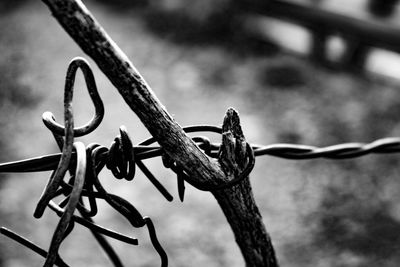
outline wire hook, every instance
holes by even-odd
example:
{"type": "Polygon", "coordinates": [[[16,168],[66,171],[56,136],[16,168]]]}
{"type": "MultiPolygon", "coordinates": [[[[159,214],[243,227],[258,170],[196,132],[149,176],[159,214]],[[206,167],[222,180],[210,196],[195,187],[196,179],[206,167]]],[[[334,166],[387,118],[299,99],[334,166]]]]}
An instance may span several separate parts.
{"type": "MultiPolygon", "coordinates": [[[[78,68],[80,68],[83,73],[89,95],[94,105],[95,109],[95,113],[91,120],[86,124],[80,127],[74,129],[74,136],[77,137],[83,136],[93,131],[98,127],[102,120],[104,116],[104,106],[99,94],[95,81],[94,76],[89,64],[85,59],[80,57],[75,57],[77,58],[72,59],[69,65],[66,76],[64,94],[64,113],[68,109],[72,108],[72,101],[75,79],[78,68]]],[[[62,136],[66,135],[64,134],[65,127],[57,123],[54,116],[51,112],[47,111],[42,115],[42,119],[47,128],[55,134],[62,136]]]]}

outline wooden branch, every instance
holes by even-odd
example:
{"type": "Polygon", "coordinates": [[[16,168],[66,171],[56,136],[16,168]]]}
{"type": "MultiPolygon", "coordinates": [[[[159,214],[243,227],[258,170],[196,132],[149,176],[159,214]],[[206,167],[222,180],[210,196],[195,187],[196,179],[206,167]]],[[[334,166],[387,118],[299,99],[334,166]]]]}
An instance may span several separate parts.
{"type": "Polygon", "coordinates": [[[53,15],[59,22],[64,29],[81,48],[84,52],[90,56],[118,90],[128,105],[137,115],[149,131],[161,145],[170,157],[176,161],[180,166],[183,166],[186,172],[191,174],[194,183],[203,183],[212,185],[224,182],[225,176],[216,160],[211,159],[204,154],[185,133],[177,123],[168,113],[165,108],[157,98],[149,86],[123,52],[108,35],[101,26],[90,13],[80,0],[43,0],[51,10],[53,15]]]}
{"type": "MultiPolygon", "coordinates": [[[[247,267],[277,267],[278,264],[272,243],[263,223],[261,215],[254,199],[250,182],[248,177],[243,181],[237,185],[227,189],[212,192],[224,213],[234,233],[236,241],[244,257],[247,267]]],[[[223,125],[223,141],[221,147],[219,160],[226,174],[234,177],[244,169],[247,163],[246,146],[246,141],[242,131],[238,114],[235,110],[229,109],[226,114],[223,125]]]]}
{"type": "MultiPolygon", "coordinates": [[[[189,176],[187,181],[193,184],[208,187],[222,184],[232,179],[243,167],[246,152],[241,151],[237,156],[226,150],[228,144],[236,146],[245,144],[244,136],[239,138],[237,124],[234,128],[230,127],[234,121],[238,122],[238,115],[229,109],[226,121],[226,133],[223,140],[226,145],[222,148],[220,163],[204,154],[168,113],[147,84],[126,56],[107,34],[82,3],[78,0],[43,0],[48,6],[59,23],[81,48],[86,53],[90,56],[118,90],[128,105],[138,116],[149,131],[173,160],[184,169],[189,176]],[[229,130],[233,134],[233,138],[227,139],[229,130]]],[[[230,223],[245,259],[247,266],[277,266],[271,242],[263,224],[262,219],[254,200],[248,180],[230,189],[220,190],[213,193],[230,223]]]]}

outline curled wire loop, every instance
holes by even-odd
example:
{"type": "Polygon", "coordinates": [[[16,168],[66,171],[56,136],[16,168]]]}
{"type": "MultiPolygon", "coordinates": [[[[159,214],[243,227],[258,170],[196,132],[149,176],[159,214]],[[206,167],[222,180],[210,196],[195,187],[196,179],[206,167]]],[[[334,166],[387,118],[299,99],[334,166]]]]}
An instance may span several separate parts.
{"type": "Polygon", "coordinates": [[[113,174],[118,180],[123,178],[129,181],[133,179],[135,174],[135,161],[133,145],[125,126],[121,126],[119,130],[120,130],[120,135],[115,138],[111,145],[109,150],[108,159],[106,165],[108,169],[110,169],[113,174]]]}
{"type": "MultiPolygon", "coordinates": [[[[102,120],[104,116],[104,106],[98,92],[93,73],[88,62],[84,58],[76,57],[70,63],[67,71],[65,83],[64,96],[64,108],[65,112],[72,109],[72,99],[76,73],[79,67],[82,71],[87,87],[89,95],[94,105],[95,109],[95,113],[91,120],[86,124],[80,127],[74,129],[74,136],[79,137],[88,134],[93,131],[98,127],[102,120]]],[[[64,127],[56,122],[54,115],[50,112],[45,112],[42,116],[43,121],[47,128],[54,133],[63,137],[64,133],[64,127]]]]}
{"type": "Polygon", "coordinates": [[[172,196],[168,192],[151,173],[140,160],[135,161],[134,147],[125,127],[121,125],[119,137],[117,136],[109,149],[94,143],[87,146],[80,142],[74,142],[74,137],[86,135],[98,127],[104,115],[104,107],[97,90],[92,72],[87,62],[81,58],[75,58],[70,64],[67,73],[64,96],[64,127],[57,123],[53,115],[49,112],[44,113],[43,121],[46,126],[53,134],[58,145],[62,152],[59,157],[51,157],[51,160],[42,158],[35,159],[24,163],[13,163],[0,166],[0,171],[4,170],[9,171],[16,167],[29,171],[53,170],[48,182],[38,202],[33,217],[40,218],[43,214],[45,209],[48,205],[60,218],[59,222],[55,230],[50,244],[49,251],[44,253],[40,248],[21,237],[13,235],[10,231],[2,229],[1,233],[32,249],[46,258],[44,266],[49,267],[54,265],[67,266],[59,257],[58,251],[62,242],[73,230],[76,222],[90,229],[115,266],[123,266],[116,253],[103,235],[108,236],[132,245],[138,245],[137,239],[109,230],[94,223],[92,219],[98,212],[96,199],[103,199],[118,212],[129,221],[132,226],[136,228],[147,226],[149,233],[150,239],[161,259],[161,266],[168,266],[168,261],[165,252],[158,241],[154,226],[150,218],[142,216],[138,210],[129,202],[121,197],[107,192],[98,179],[98,175],[106,165],[116,178],[130,180],[134,179],[136,162],[149,179],[167,199],[172,200],[172,196]],[[95,107],[95,114],[91,121],[82,127],[74,128],[74,121],[72,108],[73,90],[76,72],[79,67],[83,72],[90,96],[95,107]],[[52,199],[63,195],[64,199],[57,204],[52,199]],[[71,175],[68,181],[63,181],[68,170],[71,175]],[[80,211],[82,218],[73,214],[75,210],[80,211]],[[89,207],[87,208],[84,202],[84,196],[88,199],[89,207]],[[53,160],[58,160],[57,165],[53,160]]]}
{"type": "Polygon", "coordinates": [[[74,130],[74,124],[72,108],[72,92],[67,92],[66,90],[65,95],[64,116],[65,126],[63,129],[65,138],[62,149],[62,153],[56,170],[52,174],[45,189],[40,198],[34,212],[34,217],[39,218],[43,215],[44,211],[50,200],[54,197],[57,190],[70,165],[70,162],[73,148],[74,130]]]}
{"type": "MultiPolygon", "coordinates": [[[[104,235],[132,245],[138,245],[137,239],[105,228],[94,223],[90,218],[96,215],[98,211],[96,202],[99,198],[104,200],[125,218],[135,228],[147,226],[150,239],[161,260],[161,266],[168,266],[168,257],[158,240],[154,226],[150,218],[144,216],[129,202],[123,198],[114,194],[108,193],[99,180],[98,176],[104,167],[108,167],[116,178],[132,180],[135,174],[135,164],[168,200],[173,200],[171,195],[145,166],[142,161],[149,158],[160,156],[165,167],[169,168],[177,174],[179,198],[183,201],[185,192],[185,181],[200,190],[209,191],[226,189],[236,185],[248,176],[254,167],[256,156],[267,155],[291,159],[309,159],[321,157],[335,159],[357,157],[371,153],[389,153],[400,152],[400,138],[383,138],[367,144],[363,143],[349,143],[323,147],[289,144],[275,144],[267,146],[246,144],[247,163],[242,172],[236,175],[233,179],[221,184],[198,184],[189,179],[183,167],[179,165],[165,153],[162,148],[154,144],[154,138],[149,138],[134,147],[125,127],[121,126],[119,134],[114,140],[110,149],[95,143],[90,144],[85,148],[83,144],[78,142],[74,143],[72,110],[67,117],[64,138],[54,134],[62,150],[62,154],[45,156],[28,160],[0,165],[0,171],[33,171],[54,170],[39,202],[37,210],[42,213],[47,204],[61,218],[53,237],[48,253],[30,242],[4,228],[0,229],[1,233],[30,248],[46,258],[45,266],[56,264],[60,266],[67,266],[58,255],[58,249],[61,243],[74,228],[75,223],[85,226],[91,230],[115,266],[123,266],[113,249],[102,237],[104,235]],[[58,205],[51,199],[64,194],[65,198],[58,205]],[[62,180],[68,170],[72,173],[68,182],[62,180]],[[84,206],[83,197],[88,199],[89,207],[84,206]],[[75,209],[81,213],[82,217],[72,214],[75,209]],[[83,164],[81,160],[85,160],[88,164],[83,164]]],[[[206,136],[194,136],[193,140],[208,156],[218,158],[220,144],[211,142],[206,136]]],[[[221,128],[213,126],[191,126],[183,128],[188,132],[207,132],[222,133],[221,128]]]]}
{"type": "MultiPolygon", "coordinates": [[[[131,245],[138,245],[137,239],[97,225],[92,219],[98,212],[97,200],[104,200],[130,223],[135,228],[147,227],[150,240],[160,258],[162,267],[168,266],[168,258],[158,239],[153,222],[148,216],[143,216],[135,206],[124,198],[108,192],[102,184],[98,176],[105,167],[110,170],[115,178],[131,181],[136,173],[136,165],[156,188],[168,201],[172,201],[173,197],[144,164],[143,160],[160,156],[164,166],[177,174],[178,193],[180,200],[184,200],[186,182],[203,191],[223,190],[237,185],[250,174],[254,167],[256,156],[267,155],[289,159],[311,159],[318,158],[341,159],[357,157],[372,153],[389,153],[400,152],[400,138],[383,138],[370,143],[349,143],[323,147],[291,144],[253,145],[246,142],[246,162],[242,172],[233,174],[232,179],[221,182],[200,183],[188,177],[184,167],[171,158],[158,144],[153,136],[134,146],[125,126],[120,127],[119,134],[108,148],[96,143],[89,144],[86,148],[82,142],[74,142],[74,138],[88,134],[98,127],[104,116],[104,105],[98,93],[93,74],[88,63],[83,58],[75,58],[70,63],[66,77],[64,96],[64,126],[58,124],[51,112],[44,112],[42,121],[53,134],[61,153],[20,161],[0,164],[0,172],[18,172],[53,171],[34,211],[34,217],[40,218],[48,205],[60,218],[47,252],[28,240],[5,228],[0,228],[0,233],[7,236],[29,248],[46,258],[44,266],[49,267],[55,264],[59,266],[68,266],[60,257],[58,251],[63,240],[73,231],[76,223],[89,229],[115,266],[123,266],[119,258],[104,236],[110,237],[131,245]],[[82,70],[87,86],[88,91],[95,108],[95,114],[89,123],[75,129],[72,108],[73,91],[76,73],[78,69],[82,70]],[[58,204],[53,200],[57,197],[64,197],[58,204]],[[70,174],[69,179],[64,180],[68,170],[70,174]],[[73,214],[76,210],[82,215],[80,216],[73,214]]],[[[213,158],[219,158],[221,143],[213,143],[206,136],[195,136],[191,138],[205,154],[213,158]]],[[[222,134],[222,127],[207,125],[195,125],[182,128],[188,133],[202,132],[222,134]]]]}
{"type": "Polygon", "coordinates": [[[77,57],[70,62],[67,72],[64,91],[64,126],[59,125],[55,120],[53,115],[50,111],[43,114],[43,121],[46,126],[55,136],[57,143],[61,146],[62,140],[62,136],[64,136],[64,142],[62,146],[62,154],[57,168],[53,173],[40,199],[34,212],[34,217],[39,219],[42,215],[51,198],[53,198],[56,191],[70,164],[74,136],[78,137],[89,133],[98,127],[104,116],[104,105],[98,93],[93,74],[88,63],[85,59],[77,57]],[[96,113],[90,122],[86,125],[75,129],[74,124],[72,107],[73,91],[76,72],[78,68],[81,68],[86,81],[89,94],[94,104],[96,113]]]}
{"type": "MultiPolygon", "coordinates": [[[[98,158],[108,150],[104,147],[98,146],[92,152],[91,163],[92,177],[94,178],[93,182],[96,189],[103,197],[105,201],[127,219],[133,227],[138,228],[145,226],[147,226],[149,231],[150,239],[155,249],[159,255],[161,260],[161,266],[168,266],[168,258],[164,250],[159,242],[157,238],[156,231],[152,222],[150,218],[146,216],[144,218],[137,209],[129,202],[123,198],[113,194],[108,193],[101,184],[98,178],[98,172],[105,166],[104,162],[99,162],[98,158]]],[[[129,139],[129,137],[126,131],[125,127],[121,127],[121,136],[124,136],[129,139]]]]}

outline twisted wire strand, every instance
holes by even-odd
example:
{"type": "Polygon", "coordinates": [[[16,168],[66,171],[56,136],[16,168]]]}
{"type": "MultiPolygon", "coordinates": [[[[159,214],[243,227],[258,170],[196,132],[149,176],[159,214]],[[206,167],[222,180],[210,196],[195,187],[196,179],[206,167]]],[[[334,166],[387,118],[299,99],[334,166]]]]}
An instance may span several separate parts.
{"type": "MultiPolygon", "coordinates": [[[[383,154],[396,153],[400,152],[400,138],[395,137],[379,139],[370,143],[346,143],[323,147],[292,144],[274,144],[265,146],[252,144],[248,149],[254,151],[254,157],[263,156],[267,155],[286,159],[297,160],[314,159],[318,158],[339,159],[345,159],[359,157],[369,154],[383,154]]],[[[54,170],[58,162],[62,159],[62,154],[53,154],[21,161],[0,164],[0,172],[16,172],[54,170]]],[[[143,218],[131,204],[117,196],[103,192],[97,187],[98,192],[90,191],[86,189],[82,189],[82,196],[90,196],[96,199],[100,198],[102,199],[109,198],[109,202],[113,206],[136,227],[141,227],[145,225],[143,218]]],[[[138,165],[143,164],[140,160],[161,156],[165,154],[161,147],[152,144],[155,142],[154,138],[150,138],[132,147],[132,153],[134,160],[129,164],[138,165]]],[[[137,244],[137,239],[105,229],[74,215],[73,220],[85,226],[124,242],[131,244],[137,244]]],[[[192,138],[205,153],[212,157],[217,158],[220,145],[219,143],[211,143],[208,138],[201,136],[196,136],[192,138]]],[[[97,160],[95,168],[99,169],[99,161],[105,163],[109,158],[110,150],[115,149],[114,153],[127,153],[121,150],[123,146],[118,146],[108,149],[96,144],[95,148],[97,152],[94,158],[97,160]]],[[[205,132],[220,133],[222,129],[216,126],[204,125],[197,125],[183,128],[189,132],[205,132]]],[[[202,187],[201,185],[191,184],[201,190],[217,190],[232,186],[239,180],[248,175],[251,170],[250,168],[241,176],[219,187],[202,187]]],[[[184,185],[181,180],[178,190],[181,200],[183,200],[184,190],[184,185]]],[[[178,174],[182,175],[182,170],[172,163],[171,169],[178,174]]],[[[163,265],[166,261],[162,250],[156,249],[162,259],[163,265]]],[[[76,164],[76,152],[73,152],[71,158],[71,164],[76,164]]],[[[73,187],[66,183],[61,181],[61,187],[70,189],[73,187]]],[[[54,210],[54,202],[48,205],[54,210]]],[[[160,182],[150,173],[156,182],[160,182]]],[[[123,133],[125,128],[121,128],[123,133]]],[[[128,164],[125,167],[129,169],[128,164]]]]}
{"type": "MultiPolygon", "coordinates": [[[[39,200],[34,213],[34,217],[39,218],[43,215],[44,210],[48,206],[60,216],[60,220],[54,232],[48,252],[43,253],[41,249],[21,236],[6,229],[1,229],[1,234],[9,237],[23,245],[46,257],[44,267],[50,267],[57,263],[67,265],[59,259],[58,250],[62,242],[72,231],[76,220],[90,229],[115,266],[124,266],[108,242],[101,235],[105,234],[125,242],[137,245],[137,240],[124,235],[113,232],[94,224],[92,218],[97,212],[96,198],[101,198],[105,200],[131,223],[136,228],[147,225],[151,242],[161,258],[161,266],[167,266],[166,255],[159,242],[152,221],[147,217],[143,217],[132,204],[120,197],[109,193],[103,188],[97,176],[106,164],[116,178],[132,180],[135,174],[135,163],[133,146],[125,128],[121,126],[120,135],[116,137],[109,150],[97,144],[91,144],[86,148],[82,142],[73,142],[75,136],[83,136],[96,129],[104,116],[104,108],[95,84],[93,75],[87,62],[79,57],[71,61],[67,73],[64,96],[64,126],[58,124],[50,111],[43,114],[43,121],[46,126],[53,134],[58,145],[62,152],[58,157],[51,157],[51,160],[41,158],[30,161],[26,164],[20,162],[2,165],[4,171],[11,171],[16,167],[25,170],[38,171],[47,168],[53,172],[39,200]],[[82,69],[90,96],[95,107],[95,114],[90,122],[80,128],[74,128],[74,121],[72,109],[72,100],[75,75],[78,68],[82,69]],[[51,200],[60,195],[65,195],[65,199],[58,205],[51,200]],[[82,198],[85,194],[89,200],[89,209],[85,208],[82,198]],[[63,179],[69,169],[71,176],[67,184],[63,179]],[[73,214],[77,208],[84,218],[77,217],[73,214]],[[87,162],[91,164],[87,170],[87,162]],[[100,152],[106,153],[101,157],[100,152]],[[56,159],[58,163],[51,161],[56,159]],[[76,152],[72,154],[75,147],[76,152]]],[[[143,164],[142,169],[146,169],[143,164]]]]}
{"type": "MultiPolygon", "coordinates": [[[[265,146],[261,145],[249,145],[248,152],[254,150],[254,157],[266,155],[288,159],[299,160],[322,158],[335,159],[344,159],[358,157],[373,153],[377,154],[396,153],[400,152],[400,138],[393,138],[387,138],[379,139],[370,143],[347,143],[323,147],[291,144],[274,144],[265,146]]],[[[97,192],[88,190],[87,188],[82,190],[82,196],[90,196],[97,200],[99,198],[108,200],[109,204],[127,218],[134,227],[141,227],[148,224],[150,236],[154,246],[159,254],[162,262],[162,266],[167,266],[168,262],[165,252],[157,240],[154,226],[147,220],[127,201],[115,195],[107,193],[99,184],[95,185],[97,192]]],[[[22,161],[9,163],[0,164],[0,171],[12,172],[53,170],[57,166],[57,162],[61,160],[61,154],[53,154],[22,161]]],[[[152,137],[135,146],[131,146],[135,160],[130,163],[138,165],[139,160],[161,156],[165,153],[160,146],[152,145],[155,141],[152,137]]],[[[137,239],[120,234],[91,223],[81,217],[73,215],[71,221],[75,221],[98,232],[109,236],[126,243],[136,245],[138,244],[137,239]]],[[[96,177],[109,158],[110,150],[97,144],[92,145],[92,162],[96,177]]],[[[196,136],[192,138],[204,152],[214,158],[218,157],[219,143],[211,143],[207,138],[200,136],[196,136]]],[[[35,250],[41,255],[56,255],[51,260],[55,262],[59,260],[57,253],[49,253],[43,254],[43,250],[38,250],[36,245],[28,244],[15,234],[11,234],[6,230],[2,229],[1,233],[22,243],[31,248],[36,246],[35,250]]],[[[190,132],[207,132],[220,133],[220,128],[215,126],[201,125],[185,127],[190,132]]],[[[233,180],[228,183],[224,184],[219,187],[205,187],[203,188],[199,185],[192,185],[202,190],[215,190],[232,186],[238,181],[233,180]]],[[[51,201],[48,205],[60,215],[66,212],[51,201]]],[[[74,187],[66,183],[61,181],[61,187],[70,195],[74,187]]],[[[122,146],[115,146],[113,153],[115,154],[128,152],[122,150],[122,146]]],[[[68,164],[76,164],[76,151],[71,155],[71,162],[68,164]]],[[[182,171],[174,165],[170,169],[182,176],[182,171]]],[[[248,169],[242,176],[236,178],[239,180],[247,175],[252,169],[248,169]]],[[[180,197],[183,201],[184,190],[179,189],[180,197]]],[[[66,232],[60,236],[61,241],[65,238],[66,232]]],[[[118,166],[124,166],[129,170],[129,164],[118,166]]],[[[123,126],[121,132],[125,131],[123,126]]],[[[68,229],[72,231],[72,226],[68,229]]],[[[66,263],[60,263],[61,266],[66,263]]]]}
{"type": "Polygon", "coordinates": [[[255,155],[257,156],[268,155],[289,159],[299,160],[306,159],[324,158],[333,159],[345,159],[359,157],[369,154],[383,154],[396,153],[400,152],[400,138],[394,137],[386,138],[379,139],[370,143],[346,143],[323,147],[319,147],[303,145],[285,144],[276,144],[268,146],[253,146],[255,155]]]}
{"type": "MultiPolygon", "coordinates": [[[[338,144],[329,146],[321,147],[300,144],[278,143],[269,145],[251,144],[256,157],[265,155],[295,160],[325,158],[332,159],[345,159],[359,157],[371,154],[388,154],[400,152],[400,137],[388,137],[375,140],[369,143],[355,142],[338,144]]],[[[0,165],[0,172],[37,172],[54,170],[59,160],[62,153],[54,153],[28,159],[2,163],[0,165]]],[[[150,138],[132,147],[137,160],[143,160],[163,156],[163,151],[160,146],[149,145],[156,142],[153,138],[150,138]]],[[[196,136],[191,138],[203,150],[208,146],[208,152],[204,151],[212,157],[216,158],[221,143],[214,142],[208,145],[206,141],[199,140],[200,136],[196,136]]],[[[217,126],[207,125],[198,125],[183,127],[186,133],[199,132],[210,132],[214,133],[217,131],[209,131],[210,128],[217,129],[221,129],[217,126]],[[185,129],[190,129],[196,126],[196,131],[192,130],[188,131],[185,129]]],[[[75,153],[74,151],[72,160],[74,161],[75,153]]],[[[107,152],[101,157],[107,157],[107,152]]]]}
{"type": "MultiPolygon", "coordinates": [[[[40,218],[47,206],[61,218],[54,233],[48,252],[8,229],[0,227],[0,233],[20,243],[46,258],[44,267],[50,267],[56,264],[60,266],[69,266],[58,256],[58,249],[61,243],[73,230],[76,223],[88,228],[116,267],[123,267],[122,262],[104,236],[107,236],[132,245],[138,245],[137,239],[105,228],[96,224],[92,218],[98,213],[97,202],[98,198],[104,200],[130,223],[135,228],[147,226],[150,240],[160,258],[162,267],[168,267],[168,257],[157,238],[156,230],[152,221],[148,216],[143,216],[130,202],[119,196],[107,192],[97,176],[106,166],[115,178],[130,181],[136,176],[136,165],[156,188],[168,201],[172,201],[173,197],[144,164],[143,160],[160,157],[165,167],[170,169],[177,174],[178,197],[183,201],[185,192],[185,181],[200,190],[209,191],[226,189],[236,185],[248,176],[254,167],[256,157],[268,155],[287,159],[300,160],[321,158],[336,159],[345,159],[363,156],[369,154],[384,154],[400,152],[400,137],[384,138],[368,143],[346,143],[323,147],[293,144],[282,144],[260,145],[246,143],[247,162],[242,172],[237,174],[230,181],[220,184],[206,184],[195,182],[190,179],[182,166],[169,157],[152,136],[134,146],[125,126],[120,127],[119,134],[108,148],[94,142],[85,147],[81,142],[74,142],[74,138],[87,135],[98,127],[104,116],[104,105],[98,93],[93,74],[88,63],[83,58],[74,58],[68,67],[64,91],[64,126],[57,123],[52,112],[45,112],[42,117],[45,125],[52,133],[59,147],[62,152],[28,159],[0,164],[0,172],[28,172],[53,171],[34,212],[34,217],[40,218]],[[95,109],[95,113],[91,120],[83,126],[75,128],[72,109],[72,101],[75,78],[78,69],[82,70],[86,82],[87,88],[95,109]],[[62,194],[64,198],[58,205],[52,200],[62,194]],[[68,169],[70,173],[69,182],[63,181],[68,169]],[[89,207],[83,201],[84,196],[88,199],[89,207]],[[75,210],[79,211],[82,217],[73,214],[75,210]]],[[[213,158],[219,158],[221,143],[211,143],[210,138],[203,136],[193,136],[192,139],[205,154],[213,158]]],[[[211,133],[222,134],[223,130],[220,126],[206,125],[192,125],[182,128],[186,133],[211,133]]]]}
{"type": "MultiPolygon", "coordinates": [[[[345,143],[322,147],[294,144],[280,143],[268,145],[250,144],[254,151],[255,157],[264,156],[266,155],[281,158],[295,160],[304,160],[321,158],[334,159],[344,159],[360,157],[370,154],[391,154],[400,152],[400,137],[389,137],[376,140],[370,143],[345,143]]],[[[55,153],[53,154],[45,155],[28,159],[17,161],[2,163],[0,165],[0,172],[11,172],[13,173],[51,171],[56,167],[61,157],[61,153],[55,153]]],[[[158,146],[146,146],[141,143],[133,147],[134,153],[137,160],[143,160],[162,156],[163,152],[162,148],[158,146]]],[[[211,143],[208,148],[208,153],[211,157],[216,158],[218,154],[220,143],[211,143]]],[[[207,144],[204,142],[195,142],[204,150],[207,144]]],[[[76,155],[73,151],[72,156],[72,162],[75,161],[76,155]]],[[[107,157],[108,152],[104,152],[100,157],[107,157]]],[[[206,130],[198,130],[202,132],[206,132],[206,130]]],[[[196,136],[191,139],[195,140],[196,136]]],[[[205,126],[199,126],[200,128],[205,126]]]]}

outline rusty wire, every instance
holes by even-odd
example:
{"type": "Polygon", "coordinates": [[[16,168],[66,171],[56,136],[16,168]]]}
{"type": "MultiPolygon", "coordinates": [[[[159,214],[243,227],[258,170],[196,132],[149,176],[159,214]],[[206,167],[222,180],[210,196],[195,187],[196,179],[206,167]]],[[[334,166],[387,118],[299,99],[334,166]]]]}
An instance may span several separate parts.
{"type": "MultiPolygon", "coordinates": [[[[177,174],[178,193],[180,200],[184,200],[186,182],[200,190],[207,191],[222,190],[236,185],[249,175],[254,166],[256,157],[265,155],[296,160],[321,158],[336,159],[344,159],[363,156],[372,153],[382,154],[400,152],[400,138],[383,138],[370,143],[348,143],[324,147],[290,144],[254,145],[246,143],[247,163],[243,171],[230,181],[219,185],[206,185],[189,181],[183,167],[170,158],[152,136],[134,146],[125,126],[121,126],[117,135],[109,148],[96,143],[85,146],[82,142],[74,142],[74,138],[87,135],[98,127],[104,116],[104,109],[102,101],[98,93],[93,74],[87,62],[81,58],[75,58],[71,62],[67,71],[64,98],[64,126],[57,123],[53,114],[49,112],[43,113],[43,123],[52,132],[57,144],[62,152],[19,161],[0,164],[0,172],[30,172],[53,171],[34,212],[34,218],[40,218],[47,206],[61,218],[54,232],[48,251],[44,250],[25,238],[4,227],[0,229],[0,233],[16,241],[46,258],[44,266],[68,266],[59,255],[58,250],[62,242],[72,231],[76,223],[89,229],[115,266],[124,266],[117,254],[104,236],[132,245],[138,245],[138,239],[108,229],[96,224],[92,218],[98,213],[97,200],[104,200],[130,223],[135,229],[147,226],[151,243],[159,255],[162,267],[168,266],[168,258],[157,237],[154,225],[150,217],[142,215],[131,203],[119,196],[109,193],[103,186],[98,176],[105,167],[109,169],[115,178],[131,181],[136,175],[136,165],[149,180],[168,201],[172,201],[173,197],[144,164],[143,160],[156,157],[161,157],[163,165],[177,174]],[[74,128],[72,102],[75,74],[79,68],[83,72],[89,93],[95,108],[95,114],[89,123],[80,127],[74,128]],[[64,196],[63,200],[56,204],[54,198],[64,196]],[[70,174],[68,181],[64,180],[68,170],[70,174]],[[83,198],[87,198],[89,205],[84,204],[83,198]],[[82,216],[74,215],[76,209],[82,216]]],[[[220,143],[212,143],[209,138],[202,136],[195,136],[191,138],[205,154],[213,158],[219,158],[220,143]]],[[[222,127],[207,125],[195,125],[182,128],[188,133],[211,133],[222,134],[222,127]]]]}

